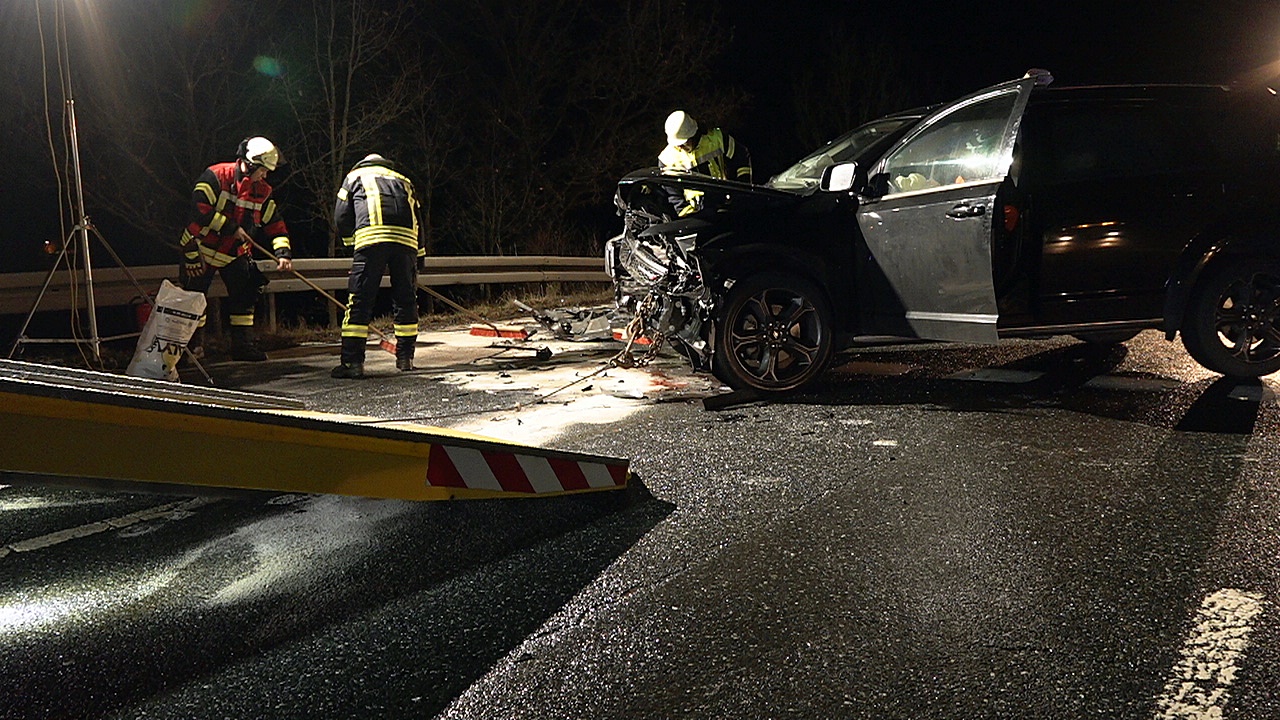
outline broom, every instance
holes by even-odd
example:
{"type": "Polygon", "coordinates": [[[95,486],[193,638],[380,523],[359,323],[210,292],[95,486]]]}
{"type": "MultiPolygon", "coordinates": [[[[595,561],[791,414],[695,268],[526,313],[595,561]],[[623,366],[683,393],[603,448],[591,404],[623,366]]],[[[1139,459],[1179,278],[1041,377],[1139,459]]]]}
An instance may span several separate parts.
{"type": "MultiPolygon", "coordinates": [[[[344,312],[348,311],[348,306],[291,267],[290,272],[304,283],[341,308],[344,312]]],[[[377,337],[381,348],[394,356],[396,353],[396,343],[389,338],[381,331],[373,325],[367,326],[377,337]]],[[[257,242],[250,240],[253,246],[275,260],[275,255],[257,242]]]]}

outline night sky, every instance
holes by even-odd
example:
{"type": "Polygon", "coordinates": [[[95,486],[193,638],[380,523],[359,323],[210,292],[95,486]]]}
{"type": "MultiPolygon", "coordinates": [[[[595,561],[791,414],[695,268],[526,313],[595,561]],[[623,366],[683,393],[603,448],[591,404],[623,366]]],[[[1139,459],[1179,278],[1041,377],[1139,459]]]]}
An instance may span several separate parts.
{"type": "MultiPolygon", "coordinates": [[[[770,2],[759,0],[720,0],[720,11],[735,31],[728,61],[731,75],[740,79],[754,96],[739,134],[753,136],[755,145],[764,145],[771,125],[788,120],[773,99],[786,94],[793,63],[813,62],[819,49],[811,43],[824,25],[843,15],[858,29],[849,42],[883,42],[893,49],[899,73],[917,105],[942,102],[1014,77],[1033,67],[1050,69],[1058,85],[1125,83],[1229,83],[1280,58],[1280,0],[1129,1],[977,2],[770,2]]],[[[1269,74],[1280,83],[1280,69],[1269,74]]]]}
{"type": "MultiPolygon", "coordinates": [[[[906,2],[892,0],[832,2],[765,0],[687,0],[691,10],[715,12],[716,21],[705,28],[729,40],[719,65],[723,81],[742,89],[747,99],[735,117],[707,119],[710,124],[721,124],[751,149],[758,179],[767,178],[813,147],[789,132],[805,109],[790,101],[797,72],[831,54],[830,27],[839,26],[849,42],[887,53],[896,96],[865,112],[873,114],[950,100],[991,84],[1016,77],[1032,66],[1050,69],[1059,85],[1131,82],[1195,82],[1230,83],[1280,60],[1280,0],[1131,1],[971,2],[966,0],[906,2]]],[[[0,245],[33,241],[11,219],[32,212],[21,169],[7,165],[0,174],[0,214],[11,220],[0,231],[0,245]]],[[[155,4],[137,0],[94,0],[93,7],[105,17],[155,4]]],[[[654,117],[652,135],[635,140],[660,150],[662,117],[654,117]]],[[[10,7],[49,0],[0,0],[10,7]]],[[[0,251],[0,272],[15,269],[0,251]]],[[[1269,70],[1260,74],[1280,83],[1280,71],[1269,70]]]]}
{"type": "MultiPolygon", "coordinates": [[[[769,55],[784,46],[803,46],[820,24],[838,14],[855,19],[868,36],[888,39],[900,56],[921,72],[927,73],[943,92],[955,94],[1004,80],[1032,66],[1047,67],[1065,84],[1132,82],[1229,82],[1238,74],[1280,58],[1280,3],[1273,0],[1135,0],[1002,3],[959,0],[951,2],[767,2],[760,0],[720,0],[725,19],[738,30],[733,54],[742,67],[767,66],[769,55]]],[[[764,78],[783,79],[766,72],[764,78]]]]}

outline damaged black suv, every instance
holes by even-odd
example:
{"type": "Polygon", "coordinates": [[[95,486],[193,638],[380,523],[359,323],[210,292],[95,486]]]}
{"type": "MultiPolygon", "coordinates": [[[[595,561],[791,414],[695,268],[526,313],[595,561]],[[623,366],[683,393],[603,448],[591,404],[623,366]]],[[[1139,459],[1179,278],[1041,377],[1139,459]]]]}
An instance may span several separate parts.
{"type": "Polygon", "coordinates": [[[1206,368],[1226,375],[1256,377],[1280,370],[1280,104],[1269,89],[1210,86],[1140,86],[1052,87],[1043,71],[988,88],[943,106],[890,116],[858,128],[813,153],[762,186],[645,169],[621,179],[616,198],[625,230],[606,244],[619,309],[632,316],[631,333],[655,347],[665,342],[733,387],[780,393],[801,388],[821,374],[837,351],[894,338],[990,343],[1002,338],[1070,335],[1089,342],[1119,343],[1148,328],[1162,329],[1170,341],[1179,334],[1190,355],[1206,368]],[[668,198],[687,189],[702,191],[700,210],[677,218],[668,198]]]}

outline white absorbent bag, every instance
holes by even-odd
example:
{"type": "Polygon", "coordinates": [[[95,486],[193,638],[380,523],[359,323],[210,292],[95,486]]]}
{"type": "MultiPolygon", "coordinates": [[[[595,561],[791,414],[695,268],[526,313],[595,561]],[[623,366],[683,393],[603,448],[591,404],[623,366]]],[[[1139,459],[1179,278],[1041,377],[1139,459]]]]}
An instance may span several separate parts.
{"type": "Polygon", "coordinates": [[[162,283],[149,317],[143,329],[135,353],[125,373],[130,376],[177,381],[179,377],[176,369],[176,365],[205,312],[207,300],[203,293],[183,290],[166,279],[162,283]]]}

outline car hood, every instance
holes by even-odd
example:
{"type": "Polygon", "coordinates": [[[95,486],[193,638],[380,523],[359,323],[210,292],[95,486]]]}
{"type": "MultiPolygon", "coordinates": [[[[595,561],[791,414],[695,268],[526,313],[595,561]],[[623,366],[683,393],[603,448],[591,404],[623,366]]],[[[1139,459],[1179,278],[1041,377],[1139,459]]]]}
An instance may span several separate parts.
{"type": "Polygon", "coordinates": [[[625,176],[619,181],[618,190],[619,201],[629,206],[643,197],[651,198],[653,191],[659,188],[668,188],[678,190],[696,190],[705,193],[707,208],[719,208],[727,206],[758,208],[792,204],[805,197],[805,193],[780,190],[763,186],[727,180],[722,180],[705,175],[692,173],[664,173],[656,167],[635,171],[625,176]]]}

